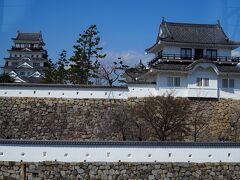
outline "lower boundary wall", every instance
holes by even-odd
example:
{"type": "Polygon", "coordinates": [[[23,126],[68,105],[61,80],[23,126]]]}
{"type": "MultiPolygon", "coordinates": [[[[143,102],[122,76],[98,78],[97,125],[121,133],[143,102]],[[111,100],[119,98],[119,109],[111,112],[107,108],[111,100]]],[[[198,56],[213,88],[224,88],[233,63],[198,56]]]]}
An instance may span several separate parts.
{"type": "Polygon", "coordinates": [[[115,163],[74,163],[52,162],[27,163],[19,162],[0,161],[0,179],[4,179],[9,180],[18,179],[22,180],[27,179],[39,180],[46,179],[111,179],[160,179],[168,180],[173,179],[188,179],[192,180],[197,179],[240,179],[240,163],[157,163],[125,163],[121,162],[115,163]]]}

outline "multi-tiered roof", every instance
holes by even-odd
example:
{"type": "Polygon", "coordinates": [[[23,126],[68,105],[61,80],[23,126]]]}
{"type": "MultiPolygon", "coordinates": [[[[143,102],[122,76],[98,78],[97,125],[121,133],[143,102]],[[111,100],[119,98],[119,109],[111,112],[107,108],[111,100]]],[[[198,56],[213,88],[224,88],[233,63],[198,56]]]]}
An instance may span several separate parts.
{"type": "Polygon", "coordinates": [[[4,58],[6,62],[4,68],[5,73],[7,73],[11,76],[15,78],[16,82],[40,82],[42,78],[43,76],[44,78],[44,72],[45,66],[48,60],[48,57],[47,52],[44,48],[45,43],[44,43],[41,32],[32,33],[28,33],[18,32],[15,38],[12,39],[14,44],[11,49],[8,50],[10,54],[8,58],[4,58]]]}

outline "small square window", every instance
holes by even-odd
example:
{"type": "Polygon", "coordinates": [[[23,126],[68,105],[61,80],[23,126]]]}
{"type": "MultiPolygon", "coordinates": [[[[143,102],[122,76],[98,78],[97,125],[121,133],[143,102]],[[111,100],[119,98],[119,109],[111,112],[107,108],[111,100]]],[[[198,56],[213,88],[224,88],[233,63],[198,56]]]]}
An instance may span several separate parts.
{"type": "Polygon", "coordinates": [[[234,88],[235,84],[234,79],[222,79],[222,88],[234,88]]]}
{"type": "Polygon", "coordinates": [[[229,79],[229,88],[234,88],[234,79],[229,79]]]}
{"type": "Polygon", "coordinates": [[[208,87],[209,85],[209,78],[204,78],[203,81],[203,85],[204,87],[208,87]]]}
{"type": "Polygon", "coordinates": [[[200,87],[202,86],[202,78],[197,78],[197,86],[200,87]]]}
{"type": "Polygon", "coordinates": [[[180,87],[180,77],[175,77],[174,80],[174,86],[179,87],[180,87]]]}
{"type": "Polygon", "coordinates": [[[168,87],[173,87],[173,77],[168,77],[167,82],[168,87]]]}
{"type": "Polygon", "coordinates": [[[197,78],[197,86],[200,87],[209,87],[209,78],[197,78]]]}
{"type": "Polygon", "coordinates": [[[167,86],[170,87],[180,87],[180,83],[181,85],[180,81],[180,77],[168,77],[167,82],[167,86]]]}
{"type": "Polygon", "coordinates": [[[23,76],[25,75],[25,72],[20,72],[20,75],[23,76]]]}
{"type": "Polygon", "coordinates": [[[222,88],[228,88],[228,79],[222,79],[222,88]]]}

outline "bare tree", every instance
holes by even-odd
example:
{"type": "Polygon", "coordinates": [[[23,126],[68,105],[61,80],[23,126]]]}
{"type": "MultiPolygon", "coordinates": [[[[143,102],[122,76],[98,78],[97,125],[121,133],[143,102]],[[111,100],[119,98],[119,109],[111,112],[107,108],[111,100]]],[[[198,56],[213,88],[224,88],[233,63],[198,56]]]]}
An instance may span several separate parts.
{"type": "Polygon", "coordinates": [[[172,94],[167,94],[166,96],[162,96],[145,98],[143,104],[137,107],[138,115],[141,118],[148,123],[159,140],[164,141],[171,139],[177,140],[178,139],[182,139],[184,135],[186,135],[189,131],[187,124],[188,117],[189,115],[188,111],[189,111],[190,104],[188,100],[183,98],[176,98],[171,95],[172,94]]]}
{"type": "Polygon", "coordinates": [[[107,85],[112,86],[113,86],[113,84],[117,81],[118,81],[119,78],[121,74],[120,71],[120,69],[117,62],[114,62],[113,65],[100,65],[100,66],[96,73],[98,78],[101,79],[107,83],[107,85]]]}
{"type": "Polygon", "coordinates": [[[192,137],[193,135],[194,142],[198,142],[197,141],[199,137],[206,129],[209,125],[209,118],[200,107],[196,107],[198,108],[193,109],[191,115],[191,117],[189,117],[189,122],[193,132],[192,133],[192,137]]]}
{"type": "Polygon", "coordinates": [[[142,125],[138,122],[136,117],[135,117],[131,107],[128,105],[122,104],[120,105],[116,105],[112,107],[109,107],[105,114],[103,119],[103,123],[101,125],[99,136],[104,139],[111,137],[112,134],[116,134],[121,137],[119,138],[123,141],[130,140],[139,140],[139,141],[143,140],[142,125]]]}

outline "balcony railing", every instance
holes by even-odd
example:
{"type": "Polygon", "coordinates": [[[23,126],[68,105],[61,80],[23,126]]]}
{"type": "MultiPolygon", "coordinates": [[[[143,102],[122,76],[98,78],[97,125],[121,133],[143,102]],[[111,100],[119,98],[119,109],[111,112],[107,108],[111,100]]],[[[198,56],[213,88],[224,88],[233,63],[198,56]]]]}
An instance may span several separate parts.
{"type": "Polygon", "coordinates": [[[151,61],[150,60],[149,64],[152,64],[158,61],[159,60],[164,60],[181,61],[193,61],[202,59],[207,60],[219,62],[224,62],[235,63],[239,63],[240,61],[240,57],[223,56],[191,56],[184,56],[180,54],[163,54],[156,57],[151,61]]]}

